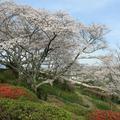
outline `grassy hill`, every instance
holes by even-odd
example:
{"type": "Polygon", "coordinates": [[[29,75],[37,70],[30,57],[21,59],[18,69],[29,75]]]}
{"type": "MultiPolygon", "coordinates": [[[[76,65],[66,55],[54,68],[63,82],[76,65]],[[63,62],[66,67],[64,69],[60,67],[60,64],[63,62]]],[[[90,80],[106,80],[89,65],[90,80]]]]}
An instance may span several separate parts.
{"type": "MultiPolygon", "coordinates": [[[[32,99],[29,99],[28,97],[12,98],[6,96],[2,96],[1,93],[6,93],[6,89],[2,89],[2,92],[0,90],[0,120],[91,120],[91,116],[95,116],[96,115],[92,113],[99,110],[99,114],[102,114],[110,111],[111,115],[113,114],[116,116],[113,116],[119,118],[120,112],[120,104],[118,104],[114,102],[110,99],[105,97],[100,97],[101,95],[101,91],[97,91],[98,94],[95,94],[97,90],[89,90],[80,86],[69,86],[65,83],[57,83],[57,82],[52,86],[46,84],[46,85],[41,86],[37,95],[40,99],[36,98],[36,95],[30,90],[25,89],[27,88],[22,87],[18,87],[15,83],[14,81],[12,84],[11,80],[15,81],[13,80],[15,76],[11,76],[11,73],[7,71],[3,72],[4,71],[0,72],[1,86],[6,84],[2,82],[6,82],[10,84],[8,85],[11,86],[17,89],[19,88],[25,90],[30,95],[28,96],[32,96],[32,99]],[[104,111],[103,113],[100,111],[104,111]]],[[[15,94],[13,91],[11,95],[15,94]]],[[[25,85],[21,85],[19,86],[23,86],[25,85]]],[[[93,117],[92,120],[94,120],[93,117]]],[[[105,114],[106,115],[109,113],[105,114]]],[[[100,119],[103,120],[105,119],[100,119]]]]}

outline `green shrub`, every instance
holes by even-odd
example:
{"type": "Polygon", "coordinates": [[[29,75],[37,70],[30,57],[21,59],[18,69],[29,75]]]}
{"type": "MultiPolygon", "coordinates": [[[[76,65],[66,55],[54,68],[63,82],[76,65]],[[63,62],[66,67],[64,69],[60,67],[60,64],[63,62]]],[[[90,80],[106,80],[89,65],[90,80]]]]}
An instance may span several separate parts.
{"type": "Polygon", "coordinates": [[[7,69],[0,69],[0,83],[15,83],[15,77],[13,73],[11,73],[13,72],[7,69]]]}
{"type": "Polygon", "coordinates": [[[46,101],[48,97],[48,92],[40,87],[37,89],[37,94],[38,98],[39,98],[46,101]]]}
{"type": "Polygon", "coordinates": [[[10,117],[8,113],[7,114],[7,110],[6,112],[4,107],[0,105],[0,120],[10,120],[10,117]],[[3,113],[3,111],[4,111],[4,112],[3,113]]]}
{"type": "Polygon", "coordinates": [[[114,95],[113,94],[111,98],[112,102],[119,104],[120,104],[120,96],[114,95]]]}
{"type": "Polygon", "coordinates": [[[6,99],[0,99],[0,120],[71,120],[71,114],[63,109],[61,109],[57,107],[43,103],[42,104],[38,103],[36,103],[28,101],[18,101],[6,99]],[[7,116],[4,116],[5,115],[7,116]]]}

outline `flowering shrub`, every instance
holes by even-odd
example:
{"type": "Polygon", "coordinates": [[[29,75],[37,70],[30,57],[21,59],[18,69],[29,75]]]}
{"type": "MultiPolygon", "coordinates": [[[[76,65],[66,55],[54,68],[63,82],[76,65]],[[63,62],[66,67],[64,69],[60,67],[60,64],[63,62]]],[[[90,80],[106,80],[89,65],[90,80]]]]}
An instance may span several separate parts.
{"type": "Polygon", "coordinates": [[[93,112],[90,114],[90,120],[120,120],[120,112],[115,112],[108,110],[107,111],[103,110],[97,110],[93,112]]]}
{"type": "Polygon", "coordinates": [[[0,98],[6,98],[17,99],[21,97],[29,98],[30,99],[34,97],[31,93],[26,90],[26,89],[14,86],[7,84],[0,84],[0,98]]]}

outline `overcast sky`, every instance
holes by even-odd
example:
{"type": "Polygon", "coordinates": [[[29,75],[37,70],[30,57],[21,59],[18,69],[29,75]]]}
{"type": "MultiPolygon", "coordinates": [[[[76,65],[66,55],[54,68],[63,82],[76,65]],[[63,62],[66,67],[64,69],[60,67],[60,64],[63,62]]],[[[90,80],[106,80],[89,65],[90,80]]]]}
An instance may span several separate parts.
{"type": "Polygon", "coordinates": [[[65,10],[69,12],[69,14],[70,14],[75,17],[75,19],[79,20],[84,23],[90,25],[88,24],[94,23],[98,23],[107,25],[108,27],[111,31],[107,36],[106,34],[106,38],[108,42],[111,47],[115,48],[116,45],[120,44],[120,0],[15,0],[18,2],[22,4],[26,4],[32,6],[36,8],[43,8],[51,10],[65,10]]]}

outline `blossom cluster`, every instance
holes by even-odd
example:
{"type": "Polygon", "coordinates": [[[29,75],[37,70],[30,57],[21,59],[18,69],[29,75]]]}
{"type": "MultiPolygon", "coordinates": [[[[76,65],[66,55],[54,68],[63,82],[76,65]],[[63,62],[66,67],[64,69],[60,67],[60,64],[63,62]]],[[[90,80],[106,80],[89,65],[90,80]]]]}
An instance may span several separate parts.
{"type": "Polygon", "coordinates": [[[24,89],[16,87],[6,84],[0,84],[0,98],[7,98],[16,99],[22,96],[27,96],[27,93],[24,89]]]}
{"type": "Polygon", "coordinates": [[[110,110],[97,110],[93,112],[90,114],[90,120],[120,120],[120,112],[114,112],[110,110]]]}

